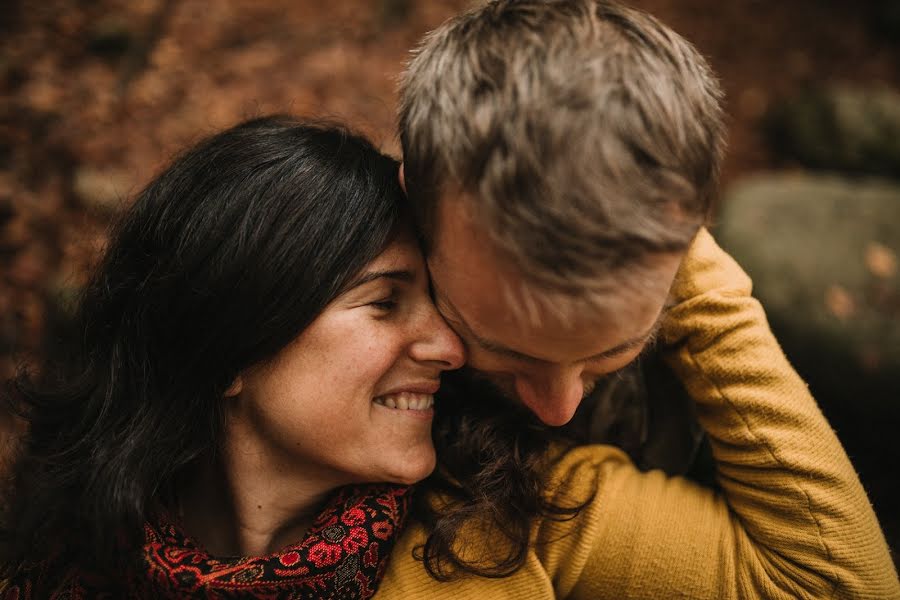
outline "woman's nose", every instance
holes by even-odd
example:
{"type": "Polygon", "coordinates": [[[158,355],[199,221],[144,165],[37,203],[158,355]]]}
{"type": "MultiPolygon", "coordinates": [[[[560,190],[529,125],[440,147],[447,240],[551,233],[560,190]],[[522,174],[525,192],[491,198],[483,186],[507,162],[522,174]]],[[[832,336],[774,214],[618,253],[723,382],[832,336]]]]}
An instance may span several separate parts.
{"type": "Polygon", "coordinates": [[[416,361],[437,363],[441,370],[452,370],[460,368],[465,363],[466,357],[465,351],[462,341],[449,326],[430,301],[425,316],[418,330],[418,337],[411,347],[411,355],[416,361]]]}

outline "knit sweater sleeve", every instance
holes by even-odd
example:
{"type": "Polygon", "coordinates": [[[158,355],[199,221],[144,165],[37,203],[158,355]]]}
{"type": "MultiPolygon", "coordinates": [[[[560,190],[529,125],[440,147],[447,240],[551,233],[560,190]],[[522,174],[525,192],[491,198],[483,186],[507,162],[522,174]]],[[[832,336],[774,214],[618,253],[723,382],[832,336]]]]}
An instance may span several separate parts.
{"type": "Polygon", "coordinates": [[[750,296],[750,279],[703,229],[687,255],[673,289],[676,302],[663,327],[663,341],[670,350],[668,360],[696,402],[701,423],[710,436],[721,490],[715,491],[661,472],[640,473],[623,454],[606,447],[585,447],[571,451],[558,467],[557,501],[563,503],[584,494],[589,481],[597,481],[597,494],[580,516],[570,521],[546,521],[537,528],[537,552],[560,597],[583,598],[900,598],[900,586],[881,530],[852,465],[802,380],[792,369],[771,333],[759,303],[750,296]]]}

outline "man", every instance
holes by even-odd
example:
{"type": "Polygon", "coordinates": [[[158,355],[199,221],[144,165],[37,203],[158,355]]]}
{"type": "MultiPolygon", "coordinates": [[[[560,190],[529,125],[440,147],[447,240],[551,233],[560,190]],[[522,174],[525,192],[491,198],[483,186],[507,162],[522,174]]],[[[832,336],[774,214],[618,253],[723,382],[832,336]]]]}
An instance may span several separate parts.
{"type": "MultiPolygon", "coordinates": [[[[702,58],[690,44],[648,16],[609,3],[561,2],[501,2],[464,17],[426,38],[403,80],[400,131],[405,157],[405,182],[423,232],[438,308],[467,344],[470,368],[484,375],[509,398],[516,398],[548,426],[569,423],[581,401],[600,380],[624,371],[653,340],[679,261],[710,210],[724,144],[720,87],[702,58]]],[[[634,459],[682,473],[693,456],[697,437],[686,405],[653,404],[657,414],[667,409],[668,419],[656,428],[669,437],[662,445],[669,452],[653,460],[640,454],[639,441],[610,433],[610,422],[599,433],[629,448],[634,459]],[[671,456],[674,444],[685,447],[679,460],[671,456]]],[[[643,432],[648,417],[637,404],[631,428],[643,432]]],[[[620,397],[600,408],[619,412],[617,421],[627,421],[620,397]]]]}
{"type": "Polygon", "coordinates": [[[436,404],[434,435],[440,465],[417,497],[416,523],[403,537],[382,586],[386,597],[616,597],[893,597],[898,594],[884,540],[853,469],[803,384],[785,361],[749,291],[749,280],[702,228],[715,191],[723,147],[721,92],[705,61],[690,44],[650,16],[605,0],[494,0],[448,22],[424,39],[401,82],[400,134],[405,160],[401,175],[422,234],[437,306],[468,347],[469,368],[444,386],[436,404]],[[668,360],[698,406],[698,419],[711,438],[718,489],[708,489],[681,478],[641,472],[610,446],[583,446],[567,427],[584,399],[635,361],[659,333],[664,338],[668,360]],[[433,582],[460,574],[478,575],[441,588],[433,582]],[[413,554],[424,557],[426,570],[407,559],[413,554]]]}

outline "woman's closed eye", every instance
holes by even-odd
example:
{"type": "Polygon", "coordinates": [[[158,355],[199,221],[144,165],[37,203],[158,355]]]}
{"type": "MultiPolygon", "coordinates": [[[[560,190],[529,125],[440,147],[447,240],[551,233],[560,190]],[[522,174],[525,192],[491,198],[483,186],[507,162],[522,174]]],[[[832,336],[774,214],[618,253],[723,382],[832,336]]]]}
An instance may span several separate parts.
{"type": "Polygon", "coordinates": [[[395,294],[391,294],[390,296],[380,299],[370,303],[369,305],[374,307],[380,311],[387,312],[391,311],[397,307],[398,302],[395,294]]]}

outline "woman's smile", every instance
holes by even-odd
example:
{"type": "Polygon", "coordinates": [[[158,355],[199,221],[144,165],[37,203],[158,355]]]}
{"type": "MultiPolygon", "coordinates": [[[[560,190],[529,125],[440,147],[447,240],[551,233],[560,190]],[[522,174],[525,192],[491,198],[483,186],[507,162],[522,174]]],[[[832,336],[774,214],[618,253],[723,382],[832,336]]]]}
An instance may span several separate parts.
{"type": "Polygon", "coordinates": [[[430,297],[424,262],[414,237],[402,227],[394,240],[297,338],[266,363],[245,371],[240,377],[240,389],[229,406],[229,439],[241,448],[267,457],[264,464],[277,465],[280,472],[317,473],[330,486],[366,481],[409,483],[425,478],[435,467],[435,452],[431,436],[434,396],[440,386],[440,373],[461,366],[465,355],[460,341],[436,311],[430,297]]]}

